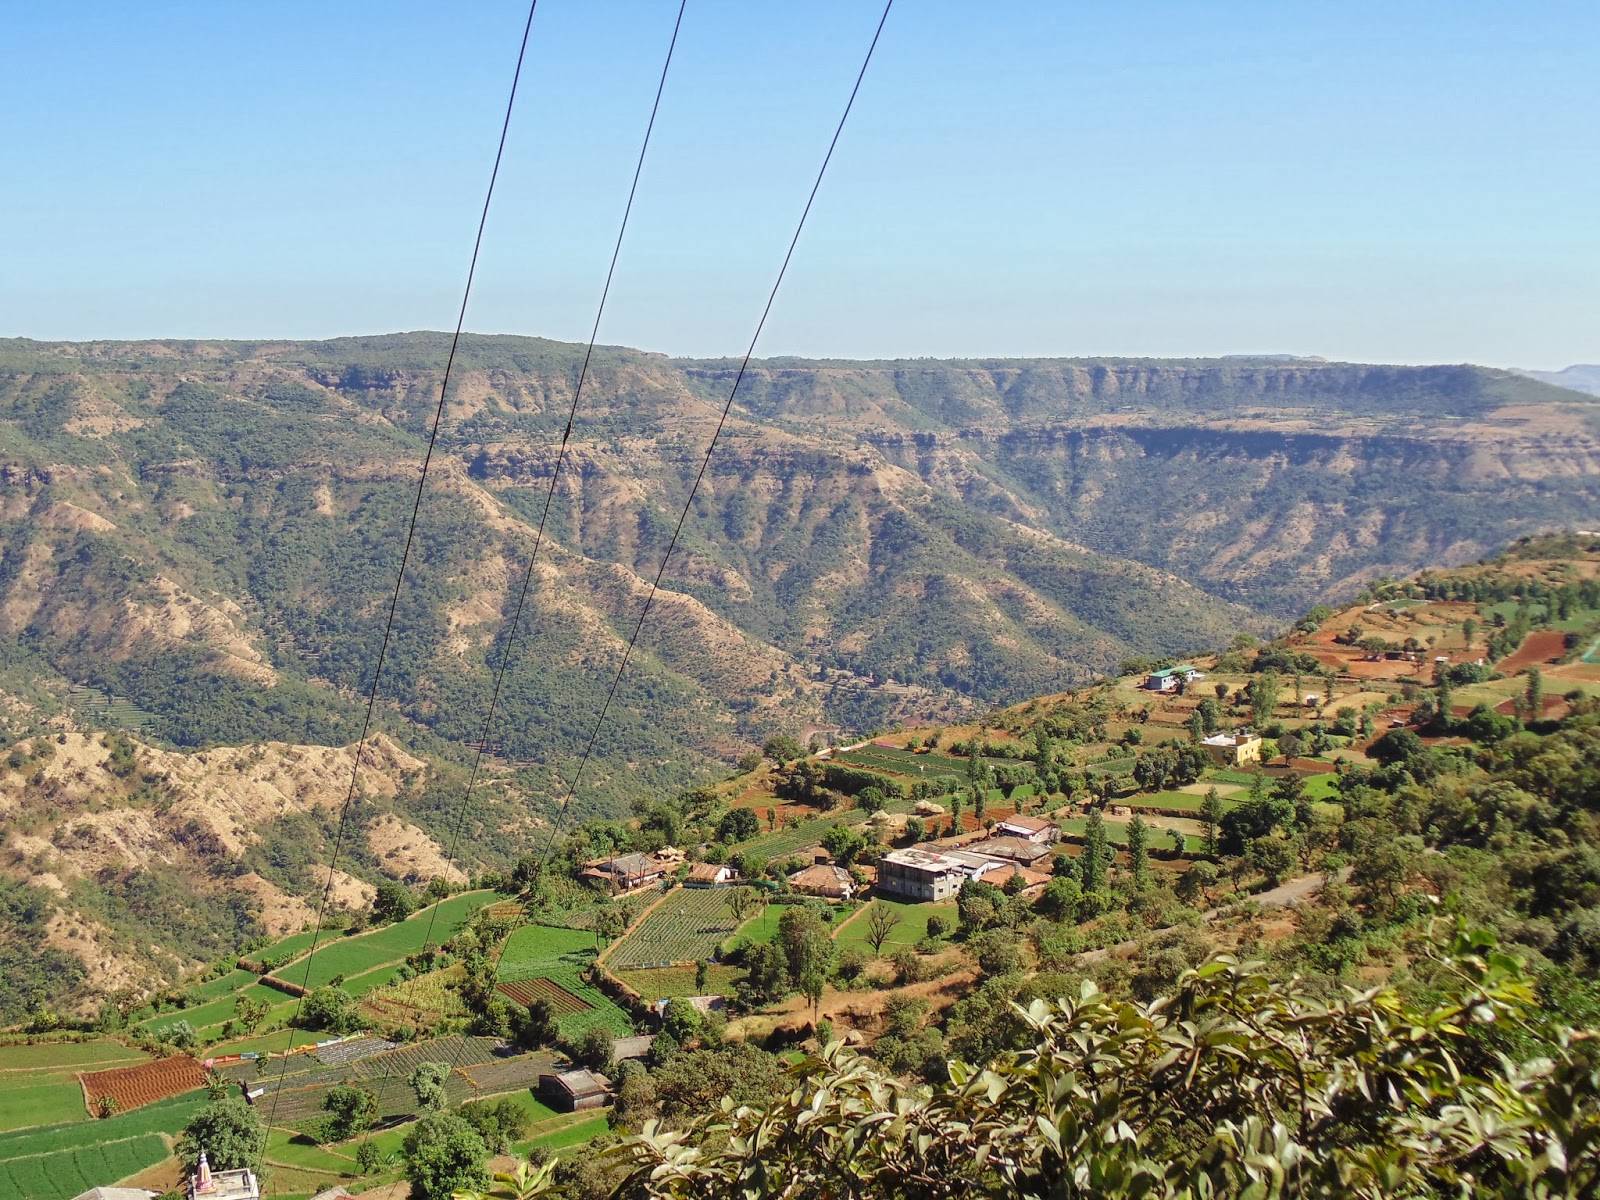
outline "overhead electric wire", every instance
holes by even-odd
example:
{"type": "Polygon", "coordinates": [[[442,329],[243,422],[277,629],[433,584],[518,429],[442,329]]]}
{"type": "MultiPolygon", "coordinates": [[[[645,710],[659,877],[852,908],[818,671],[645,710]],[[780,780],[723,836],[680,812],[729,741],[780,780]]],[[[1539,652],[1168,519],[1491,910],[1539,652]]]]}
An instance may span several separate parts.
{"type": "Polygon", "coordinates": [[[592,756],[617,691],[683,529],[784,278],[812,207],[858,94],[894,1],[887,0],[861,66],[812,187],[759,320],[743,358],[670,540],[661,560],[597,719],[551,828],[541,860],[547,861],[571,803],[575,797],[584,771],[592,756]]]}
{"type": "MultiPolygon", "coordinates": [[[[509,625],[506,643],[496,675],[472,767],[457,812],[447,856],[449,861],[455,861],[471,795],[490,741],[491,729],[507,672],[514,659],[516,639],[570,441],[592,357],[627,229],[688,0],[680,0],[676,17],[632,179],[585,353],[580,367],[547,494],[509,625]]],[[[433,907],[422,948],[425,953],[431,942],[439,905],[433,907]]]]}
{"type": "Polygon", "coordinates": [[[383,668],[392,635],[399,599],[402,591],[428,475],[441,424],[451,376],[461,338],[488,216],[505,148],[538,0],[530,0],[493,164],[484,199],[456,323],[445,367],[392,595],[368,695],[364,719],[353,762],[351,780],[341,807],[325,886],[302,979],[302,989],[289,1024],[290,1033],[265,1127],[257,1166],[263,1163],[293,1045],[293,1032],[309,989],[311,968],[324,925],[334,885],[336,866],[344,843],[350,809],[357,790],[361,765],[373,721],[383,668]]]}

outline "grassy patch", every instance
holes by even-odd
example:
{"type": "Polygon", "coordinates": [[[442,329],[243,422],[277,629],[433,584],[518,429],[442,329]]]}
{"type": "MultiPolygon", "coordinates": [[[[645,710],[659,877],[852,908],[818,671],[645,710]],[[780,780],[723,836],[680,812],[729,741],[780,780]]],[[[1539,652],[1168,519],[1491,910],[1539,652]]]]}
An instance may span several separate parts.
{"type": "Polygon", "coordinates": [[[0,1084],[0,1130],[9,1130],[33,1126],[87,1120],[88,1115],[84,1108],[81,1086],[75,1082],[62,1081],[19,1084],[9,1079],[0,1084]]]}
{"type": "MultiPolygon", "coordinates": [[[[915,945],[926,936],[928,919],[935,915],[944,917],[952,929],[957,922],[958,912],[955,903],[919,903],[879,899],[872,902],[893,909],[901,922],[892,930],[884,947],[885,955],[902,945],[915,945]]],[[[870,951],[868,913],[872,905],[857,913],[835,932],[835,940],[841,950],[848,946],[856,946],[870,951]]]]}
{"type": "Polygon", "coordinates": [[[1339,776],[1332,773],[1326,773],[1311,776],[1305,779],[1304,788],[1305,795],[1315,800],[1329,800],[1339,796],[1338,785],[1339,776]]]}
{"type": "MultiPolygon", "coordinates": [[[[143,1052],[109,1040],[83,1042],[59,1042],[0,1046],[0,1072],[16,1070],[40,1070],[61,1067],[68,1074],[89,1064],[111,1065],[147,1058],[143,1052]]],[[[0,1081],[9,1078],[0,1074],[0,1081]]]]}

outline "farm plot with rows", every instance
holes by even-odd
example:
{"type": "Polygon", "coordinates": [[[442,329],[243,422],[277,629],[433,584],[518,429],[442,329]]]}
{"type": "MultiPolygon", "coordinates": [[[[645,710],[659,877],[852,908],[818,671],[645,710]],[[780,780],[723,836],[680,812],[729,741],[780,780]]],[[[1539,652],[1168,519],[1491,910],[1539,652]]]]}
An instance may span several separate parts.
{"type": "Polygon", "coordinates": [[[606,957],[606,964],[613,969],[635,968],[650,965],[665,965],[710,958],[736,930],[738,923],[729,905],[729,889],[689,889],[679,888],[669,893],[606,957]]]}
{"type": "Polygon", "coordinates": [[[202,1092],[146,1106],[136,1111],[94,1121],[89,1120],[0,1133],[0,1164],[14,1159],[46,1155],[104,1142],[125,1140],[147,1134],[180,1129],[209,1102],[202,1092]]]}
{"type": "Polygon", "coordinates": [[[554,1014],[560,1016],[589,1011],[591,1007],[589,1003],[546,977],[534,977],[528,979],[497,983],[496,989],[515,1005],[526,1007],[542,999],[554,1014]]]}
{"type": "Polygon", "coordinates": [[[823,836],[836,825],[861,823],[866,815],[856,810],[846,812],[793,823],[787,827],[755,838],[738,847],[748,854],[755,854],[770,860],[791,854],[805,847],[820,843],[823,836]]]}
{"type": "Polygon", "coordinates": [[[573,1039],[591,1026],[604,1026],[620,1037],[633,1033],[632,1020],[627,1013],[583,976],[596,956],[594,934],[569,929],[538,925],[528,925],[515,930],[505,944],[496,977],[503,982],[540,978],[549,979],[590,1006],[589,1010],[558,1017],[558,1026],[563,1036],[573,1039]]]}
{"type": "Polygon", "coordinates": [[[163,1138],[155,1134],[145,1134],[123,1140],[95,1142],[46,1154],[0,1160],[0,1195],[35,1200],[66,1200],[90,1189],[121,1179],[162,1162],[170,1153],[163,1138]]]}
{"type": "Polygon", "coordinates": [[[127,1067],[83,1073],[81,1077],[84,1091],[91,1111],[96,1110],[102,1098],[108,1096],[113,1098],[122,1112],[184,1093],[203,1086],[206,1070],[198,1060],[185,1055],[176,1056],[127,1067]]]}
{"type": "Polygon", "coordinates": [[[79,1071],[130,1065],[149,1059],[144,1053],[107,1040],[78,1043],[65,1042],[30,1045],[0,1046],[0,1131],[64,1122],[89,1120],[77,1076],[79,1071]]]}

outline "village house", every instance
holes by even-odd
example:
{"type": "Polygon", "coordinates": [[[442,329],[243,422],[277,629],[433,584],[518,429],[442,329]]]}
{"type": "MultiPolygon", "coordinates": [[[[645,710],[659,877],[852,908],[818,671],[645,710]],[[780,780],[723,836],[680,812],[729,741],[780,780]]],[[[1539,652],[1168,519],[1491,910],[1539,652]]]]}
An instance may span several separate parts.
{"type": "Polygon", "coordinates": [[[1012,836],[991,837],[972,843],[965,848],[970,853],[1029,866],[1049,856],[1053,843],[1042,843],[1025,838],[1012,836]]]}
{"type": "Polygon", "coordinates": [[[1003,889],[1014,879],[1020,881],[1020,892],[1026,896],[1033,896],[1042,891],[1054,877],[1049,873],[1032,869],[1013,863],[998,864],[982,875],[981,881],[1003,889]]]}
{"type": "Polygon", "coordinates": [[[1180,683],[1187,683],[1205,677],[1191,664],[1181,664],[1176,666],[1155,671],[1149,674],[1144,687],[1148,690],[1165,693],[1178,691],[1180,683]]]}
{"type": "Polygon", "coordinates": [[[1019,814],[997,821],[993,829],[993,834],[998,837],[1014,837],[1044,845],[1052,845],[1060,840],[1060,830],[1058,825],[1044,818],[1028,816],[1019,814]]]}
{"type": "Polygon", "coordinates": [[[538,1094],[550,1107],[562,1112],[575,1112],[603,1107],[609,1103],[612,1093],[610,1080],[602,1074],[583,1069],[574,1069],[565,1072],[539,1075],[538,1094]]]}
{"type": "Polygon", "coordinates": [[[740,881],[740,876],[733,868],[724,864],[696,863],[690,869],[683,881],[684,887],[715,888],[731,886],[740,881]]]}
{"type": "Polygon", "coordinates": [[[917,901],[943,901],[958,894],[962,883],[973,874],[971,866],[952,855],[911,848],[891,852],[879,858],[876,890],[882,894],[894,895],[917,901]]]}
{"type": "Polygon", "coordinates": [[[668,874],[669,865],[654,857],[636,853],[586,863],[580,877],[588,881],[600,883],[618,891],[629,891],[658,882],[668,874]]]}
{"type": "Polygon", "coordinates": [[[854,895],[855,884],[848,870],[829,863],[816,863],[789,876],[788,881],[792,889],[803,894],[818,896],[832,900],[848,900],[854,895]]]}
{"type": "Polygon", "coordinates": [[[1201,744],[1219,766],[1230,767],[1261,762],[1262,739],[1253,733],[1243,731],[1235,733],[1221,732],[1202,739],[1201,744]]]}

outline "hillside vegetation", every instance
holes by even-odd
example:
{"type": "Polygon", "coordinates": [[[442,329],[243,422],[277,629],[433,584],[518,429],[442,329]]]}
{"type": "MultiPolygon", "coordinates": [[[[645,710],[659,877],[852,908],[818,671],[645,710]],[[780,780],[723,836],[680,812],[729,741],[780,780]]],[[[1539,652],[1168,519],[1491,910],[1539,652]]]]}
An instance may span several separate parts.
{"type": "MultiPolygon", "coordinates": [[[[186,1053],[220,1062],[221,1079],[265,1088],[266,1160],[285,1196],[306,1196],[335,1179],[383,1186],[404,1177],[431,1199],[487,1185],[483,1164],[496,1146],[544,1163],[515,1185],[523,1196],[1146,1196],[1590,1196],[1600,1170],[1600,540],[1566,535],[1520,540],[1495,559],[1371,583],[1348,605],[1315,605],[1278,639],[1239,634],[1209,654],[1129,663],[1123,676],[995,709],[965,723],[896,728],[858,746],[810,752],[790,736],[768,738],[761,763],[718,784],[641,798],[622,819],[590,818],[478,875],[477,886],[407,919],[417,892],[382,881],[315,953],[309,932],[262,938],[237,965],[220,958],[187,985],[110,996],[91,1022],[31,1011],[32,1046],[0,1046],[0,1067],[26,1082],[34,1111],[0,1111],[0,1124],[70,1123],[0,1136],[0,1168],[31,1179],[33,1146],[88,1162],[96,1139],[71,1064],[120,1068],[130,1043],[162,1057],[136,1069],[153,1103],[113,1128],[172,1134],[256,1117],[155,1080],[186,1053]],[[975,869],[948,900],[917,904],[883,890],[882,856],[911,847],[975,869]],[[615,1095],[605,1115],[555,1114],[528,1091],[540,1073],[571,1064],[609,1071],[615,1095]],[[1016,868],[1017,841],[991,827],[1031,820],[1043,839],[1016,868]],[[235,1058],[341,1034],[348,1041],[261,1063],[235,1058]],[[618,1035],[654,1031],[650,1047],[614,1064],[618,1035]],[[843,876],[853,896],[807,894],[843,876]]],[[[23,742],[0,794],[21,807],[48,778],[68,806],[76,770],[134,763],[223,835],[292,768],[318,769],[306,749],[204,751],[208,760],[70,733],[49,752],[23,742]],[[242,763],[240,786],[217,792],[201,768],[242,763]]],[[[390,829],[423,767],[385,742],[364,840],[390,829]]],[[[6,951],[24,967],[61,954],[34,923],[7,928],[6,951]]],[[[163,1146],[128,1143],[127,1164],[154,1163],[163,1146]]],[[[354,864],[379,879],[399,870],[367,858],[354,864]]],[[[47,896],[41,878],[6,895],[47,896]]],[[[228,1151],[250,1162],[260,1138],[228,1151]]]]}

